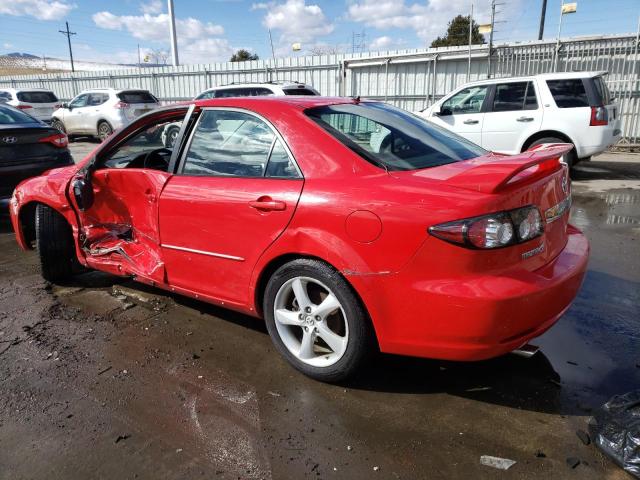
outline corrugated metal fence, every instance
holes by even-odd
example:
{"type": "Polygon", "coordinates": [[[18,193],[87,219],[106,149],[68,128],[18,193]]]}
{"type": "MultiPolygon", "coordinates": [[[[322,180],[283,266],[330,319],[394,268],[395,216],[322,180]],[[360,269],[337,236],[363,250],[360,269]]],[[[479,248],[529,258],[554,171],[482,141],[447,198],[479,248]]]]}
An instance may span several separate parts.
{"type": "Polygon", "coordinates": [[[0,77],[0,87],[43,87],[55,91],[61,99],[68,100],[84,89],[107,87],[148,89],[165,102],[189,99],[208,87],[232,83],[294,80],[311,84],[325,95],[347,95],[381,99],[412,111],[423,109],[466,81],[488,78],[489,69],[493,77],[522,76],[557,71],[607,70],[607,82],[612,93],[621,105],[623,129],[622,145],[640,144],[640,63],[637,35],[626,35],[568,39],[563,40],[558,51],[554,40],[495,45],[490,56],[487,46],[459,47],[408,50],[380,53],[346,54],[284,58],[237,63],[223,63],[109,71],[5,77],[0,77]]]}

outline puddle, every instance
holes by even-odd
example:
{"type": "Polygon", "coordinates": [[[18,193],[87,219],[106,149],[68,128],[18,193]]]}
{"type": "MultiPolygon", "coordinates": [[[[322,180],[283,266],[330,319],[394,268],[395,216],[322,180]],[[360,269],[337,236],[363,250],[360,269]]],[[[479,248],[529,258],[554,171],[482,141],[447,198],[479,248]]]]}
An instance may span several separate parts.
{"type": "Polygon", "coordinates": [[[578,193],[574,197],[574,201],[571,213],[571,223],[582,229],[606,226],[633,226],[640,225],[640,190],[632,189],[620,189],[597,195],[582,196],[578,193]]]}

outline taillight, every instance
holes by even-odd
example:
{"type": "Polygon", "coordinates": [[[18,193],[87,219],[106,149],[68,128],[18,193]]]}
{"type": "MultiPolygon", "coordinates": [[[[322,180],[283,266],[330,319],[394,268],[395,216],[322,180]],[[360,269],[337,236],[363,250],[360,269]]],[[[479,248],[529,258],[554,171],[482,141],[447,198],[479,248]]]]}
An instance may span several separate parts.
{"type": "Polygon", "coordinates": [[[56,147],[61,148],[67,147],[68,143],[68,138],[66,134],[58,133],[38,140],[39,143],[50,143],[56,147]]]}
{"type": "Polygon", "coordinates": [[[130,104],[120,101],[114,105],[115,108],[120,109],[128,109],[130,106],[130,104]]]}
{"type": "Polygon", "coordinates": [[[608,112],[605,106],[592,106],[591,111],[590,126],[604,126],[608,125],[608,112]]]}
{"type": "Polygon", "coordinates": [[[430,227],[428,231],[432,235],[448,242],[461,245],[468,248],[491,249],[499,248],[528,241],[539,236],[543,233],[543,224],[539,210],[534,206],[525,207],[503,212],[445,223],[430,227]]]}
{"type": "Polygon", "coordinates": [[[17,108],[21,110],[25,110],[33,108],[31,105],[18,105],[17,108]]]}

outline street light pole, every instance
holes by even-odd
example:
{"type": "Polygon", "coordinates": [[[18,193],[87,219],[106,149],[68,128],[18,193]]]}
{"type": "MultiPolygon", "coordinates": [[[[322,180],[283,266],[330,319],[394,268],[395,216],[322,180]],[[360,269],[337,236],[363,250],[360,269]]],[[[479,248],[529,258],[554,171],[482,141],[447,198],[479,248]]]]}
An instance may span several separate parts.
{"type": "Polygon", "coordinates": [[[471,2],[471,10],[469,18],[469,33],[468,56],[468,63],[467,78],[467,82],[471,81],[470,80],[471,68],[471,49],[472,41],[473,13],[473,2],[471,2]]]}
{"type": "Polygon", "coordinates": [[[168,10],[170,25],[171,47],[172,58],[172,62],[173,66],[178,66],[179,64],[176,28],[175,24],[174,5],[173,0],[168,0],[168,10]]]}
{"type": "Polygon", "coordinates": [[[560,18],[558,28],[557,40],[556,44],[554,60],[554,72],[556,72],[558,67],[559,60],[560,40],[562,24],[563,17],[564,15],[563,10],[564,4],[564,0],[561,0],[560,18]]]}
{"type": "Polygon", "coordinates": [[[539,29],[538,40],[542,40],[543,39],[545,23],[545,19],[547,6],[547,0],[542,0],[542,7],[540,21],[539,29]]]}

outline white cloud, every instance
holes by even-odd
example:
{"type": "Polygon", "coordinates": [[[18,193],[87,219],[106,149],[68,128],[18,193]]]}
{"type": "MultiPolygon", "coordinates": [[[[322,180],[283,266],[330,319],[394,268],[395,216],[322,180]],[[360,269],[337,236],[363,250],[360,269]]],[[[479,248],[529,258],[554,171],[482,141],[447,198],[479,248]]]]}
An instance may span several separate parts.
{"type": "Polygon", "coordinates": [[[398,45],[399,41],[388,36],[382,36],[376,38],[370,42],[368,46],[370,50],[375,51],[379,51],[388,50],[393,47],[398,45]]]}
{"type": "MultiPolygon", "coordinates": [[[[143,40],[156,41],[166,41],[168,37],[169,27],[169,18],[168,14],[157,14],[159,15],[145,14],[140,16],[132,15],[117,16],[110,12],[106,11],[102,11],[93,15],[93,20],[97,26],[105,29],[116,30],[126,29],[133,37],[143,40]]],[[[218,36],[224,34],[224,29],[222,26],[213,24],[209,22],[205,23],[192,17],[184,19],[176,19],[176,27],[179,38],[191,40],[196,40],[208,35],[213,36],[218,36]]]]}
{"type": "MultiPolygon", "coordinates": [[[[182,63],[204,63],[228,60],[234,50],[227,40],[219,37],[224,34],[224,28],[219,25],[189,17],[184,19],[176,19],[179,56],[182,63]]],[[[156,14],[146,13],[142,15],[127,15],[119,16],[107,11],[102,11],[93,15],[93,20],[98,27],[111,30],[125,30],[137,39],[169,45],[169,14],[160,13],[156,14]]]]}
{"type": "MultiPolygon", "coordinates": [[[[449,21],[458,14],[468,15],[470,4],[470,0],[432,0],[422,3],[408,3],[404,0],[361,0],[348,5],[348,19],[361,23],[373,28],[383,30],[395,28],[400,29],[413,29],[418,37],[425,41],[433,39],[437,36],[445,33],[449,21]]],[[[485,22],[490,11],[490,0],[474,1],[474,20],[479,23],[485,22]]]]}
{"type": "Polygon", "coordinates": [[[280,43],[287,43],[297,42],[308,43],[312,43],[315,39],[329,34],[334,30],[334,26],[328,21],[320,7],[314,4],[307,5],[305,0],[287,0],[283,3],[278,3],[274,2],[266,3],[257,3],[252,5],[252,10],[261,9],[268,10],[263,20],[263,26],[280,32],[280,43]]]}
{"type": "Polygon", "coordinates": [[[11,49],[15,46],[14,45],[8,42],[4,42],[6,43],[3,43],[3,48],[6,49],[11,49]]]}
{"type": "Polygon", "coordinates": [[[69,3],[65,0],[0,0],[0,14],[16,16],[29,16],[34,17],[40,20],[58,20],[65,17],[77,5],[69,3]]]}
{"type": "Polygon", "coordinates": [[[143,14],[160,14],[163,10],[163,2],[160,0],[151,0],[141,4],[140,9],[143,14]]]}

